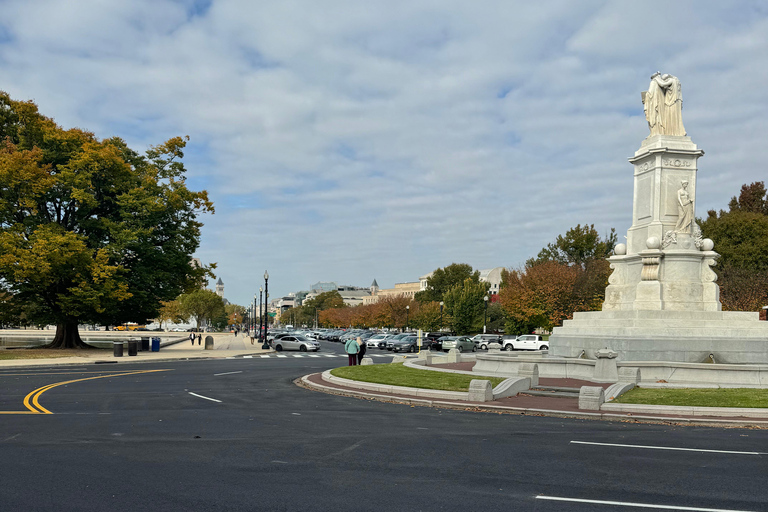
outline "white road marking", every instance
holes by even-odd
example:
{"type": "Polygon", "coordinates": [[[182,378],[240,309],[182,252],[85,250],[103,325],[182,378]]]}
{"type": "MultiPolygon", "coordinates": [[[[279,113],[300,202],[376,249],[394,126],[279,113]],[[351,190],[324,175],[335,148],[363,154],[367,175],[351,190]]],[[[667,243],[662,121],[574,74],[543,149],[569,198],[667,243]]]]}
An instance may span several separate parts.
{"type": "Polygon", "coordinates": [[[272,356],[268,355],[261,355],[260,358],[269,358],[272,356]]]}
{"type": "Polygon", "coordinates": [[[285,358],[289,356],[284,355],[277,355],[276,357],[281,358],[285,358]]]}
{"type": "Polygon", "coordinates": [[[551,496],[537,495],[536,499],[582,503],[617,506],[658,509],[665,510],[678,510],[704,512],[752,512],[752,511],[729,509],[719,509],[691,507],[668,505],[660,505],[640,503],[628,502],[582,499],[558,497],[551,496]]]}
{"type": "Polygon", "coordinates": [[[305,357],[304,355],[300,355],[297,354],[295,355],[292,356],[296,358],[301,358],[305,357]]]}
{"type": "Polygon", "coordinates": [[[242,371],[234,371],[232,372],[228,372],[224,373],[214,374],[214,376],[218,376],[234,374],[242,373],[242,371]]]}
{"type": "Polygon", "coordinates": [[[247,355],[242,358],[253,358],[253,356],[251,355],[247,355]]]}
{"type": "Polygon", "coordinates": [[[310,355],[307,357],[311,357],[316,358],[320,357],[322,356],[318,355],[314,354],[316,355],[310,355]]]}
{"type": "Polygon", "coordinates": [[[572,444],[578,444],[602,446],[623,447],[628,448],[651,449],[678,451],[688,451],[710,453],[737,454],[750,455],[762,455],[766,453],[762,452],[731,451],[725,450],[697,449],[690,448],[670,447],[635,445],[623,444],[601,443],[593,442],[575,441],[571,441],[572,444]]]}
{"type": "Polygon", "coordinates": [[[191,395],[204,399],[212,401],[219,403],[220,403],[223,401],[212,398],[200,395],[192,392],[187,392],[191,395]]]}

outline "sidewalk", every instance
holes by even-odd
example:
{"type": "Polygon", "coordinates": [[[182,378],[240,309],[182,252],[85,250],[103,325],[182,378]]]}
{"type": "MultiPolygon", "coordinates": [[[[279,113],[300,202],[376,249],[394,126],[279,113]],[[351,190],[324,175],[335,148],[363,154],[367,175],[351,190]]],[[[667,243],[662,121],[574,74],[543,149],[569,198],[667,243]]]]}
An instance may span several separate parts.
{"type": "MultiPolygon", "coordinates": [[[[399,388],[395,386],[381,386],[392,391],[374,391],[363,389],[352,381],[344,384],[324,380],[321,373],[307,375],[296,381],[300,386],[317,391],[338,395],[423,406],[511,414],[579,418],[641,423],[653,423],[723,427],[768,428],[768,409],[696,408],[687,407],[613,404],[607,402],[600,411],[579,410],[578,399],[528,395],[523,392],[513,397],[503,398],[488,402],[472,402],[463,400],[432,398],[417,395],[408,388],[399,388]]],[[[583,386],[598,386],[606,388],[611,384],[595,383],[574,379],[539,378],[539,386],[579,388],[583,386]]],[[[460,373],[470,372],[474,362],[433,365],[435,369],[460,373]]]]}
{"type": "MultiPolygon", "coordinates": [[[[249,355],[272,353],[272,349],[263,350],[257,340],[251,346],[250,339],[241,334],[236,337],[231,333],[203,333],[202,344],[198,345],[196,339],[193,346],[188,339],[162,343],[159,352],[139,351],[136,356],[128,356],[127,343],[124,347],[123,357],[115,357],[111,351],[105,350],[83,350],[81,354],[76,356],[38,359],[24,359],[0,360],[0,368],[15,367],[47,366],[110,363],[131,363],[202,359],[218,359],[249,355]],[[212,336],[214,340],[214,350],[204,350],[205,336],[212,336]]],[[[185,333],[179,333],[182,338],[185,333]]]]}

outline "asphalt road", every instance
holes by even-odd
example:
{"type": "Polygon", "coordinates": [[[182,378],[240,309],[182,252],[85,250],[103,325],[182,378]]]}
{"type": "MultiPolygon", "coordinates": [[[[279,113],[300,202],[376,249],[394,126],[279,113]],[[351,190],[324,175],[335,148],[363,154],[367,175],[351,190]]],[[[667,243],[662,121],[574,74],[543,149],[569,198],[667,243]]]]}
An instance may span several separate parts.
{"type": "MultiPolygon", "coordinates": [[[[108,365],[0,371],[0,411],[29,413],[0,415],[0,511],[99,511],[382,510],[554,511],[609,510],[640,510],[631,504],[686,507],[690,510],[768,510],[768,489],[765,485],[768,438],[765,431],[622,423],[454,411],[377,402],[322,394],[297,387],[292,381],[301,375],[347,364],[343,357],[291,357],[283,357],[108,365]],[[53,414],[31,414],[24,404],[25,397],[33,409],[53,414]]],[[[321,354],[340,353],[340,347],[324,343],[321,354]]]]}

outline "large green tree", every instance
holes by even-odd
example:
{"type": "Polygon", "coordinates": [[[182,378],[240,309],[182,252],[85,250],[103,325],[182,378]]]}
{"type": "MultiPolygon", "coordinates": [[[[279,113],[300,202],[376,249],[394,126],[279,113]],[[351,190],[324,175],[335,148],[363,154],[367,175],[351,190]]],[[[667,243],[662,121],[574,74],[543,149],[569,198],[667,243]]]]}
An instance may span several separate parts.
{"type": "Polygon", "coordinates": [[[747,311],[756,311],[768,303],[768,196],[763,182],[756,182],[749,185],[743,185],[739,197],[733,197],[729,203],[729,211],[709,211],[706,220],[699,221],[703,236],[712,239],[715,245],[714,249],[721,256],[715,268],[721,292],[721,302],[724,310],[747,311]]]}
{"type": "Polygon", "coordinates": [[[213,291],[206,289],[198,289],[178,297],[181,308],[181,312],[185,317],[194,319],[197,330],[205,323],[216,326],[225,325],[227,320],[224,302],[222,298],[213,291]]]}
{"type": "Polygon", "coordinates": [[[178,137],[149,149],[143,156],[131,149],[120,138],[98,139],[92,133],[79,129],[64,130],[39,112],[35,103],[12,100],[6,93],[0,92],[0,292],[6,292],[28,322],[58,325],[51,347],[86,347],[78,333],[78,323],[118,324],[128,321],[142,322],[156,317],[162,303],[199,286],[210,269],[198,267],[190,259],[199,244],[201,223],[196,219],[200,213],[214,211],[205,191],[197,192],[187,189],[182,161],[185,140],[178,137]]]}
{"type": "Polygon", "coordinates": [[[593,225],[579,225],[568,230],[565,235],[558,235],[554,243],[549,244],[539,252],[536,259],[528,260],[527,265],[549,261],[553,261],[568,265],[578,265],[584,267],[590,262],[597,259],[604,259],[610,256],[617,241],[617,236],[613,227],[610,232],[603,240],[593,225]]]}
{"type": "Polygon", "coordinates": [[[489,284],[485,282],[477,282],[471,278],[466,278],[464,282],[450,289],[444,296],[445,308],[450,322],[451,330],[460,335],[469,334],[481,330],[485,308],[484,297],[488,294],[489,284]]]}
{"type": "Polygon", "coordinates": [[[466,264],[458,264],[454,263],[443,268],[437,268],[427,280],[427,285],[426,289],[416,293],[414,298],[420,302],[439,302],[444,300],[444,296],[448,291],[457,286],[462,285],[466,279],[470,279],[475,283],[479,283],[480,271],[473,271],[472,265],[466,264]]]}

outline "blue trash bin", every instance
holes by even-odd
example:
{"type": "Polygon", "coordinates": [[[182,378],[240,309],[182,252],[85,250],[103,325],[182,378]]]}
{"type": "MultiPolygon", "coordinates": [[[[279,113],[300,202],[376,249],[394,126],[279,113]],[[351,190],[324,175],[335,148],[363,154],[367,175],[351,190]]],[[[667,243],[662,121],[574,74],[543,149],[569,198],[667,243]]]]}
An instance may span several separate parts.
{"type": "Polygon", "coordinates": [[[160,348],[160,338],[158,337],[153,337],[151,340],[151,351],[154,352],[159,352],[160,348]]]}

